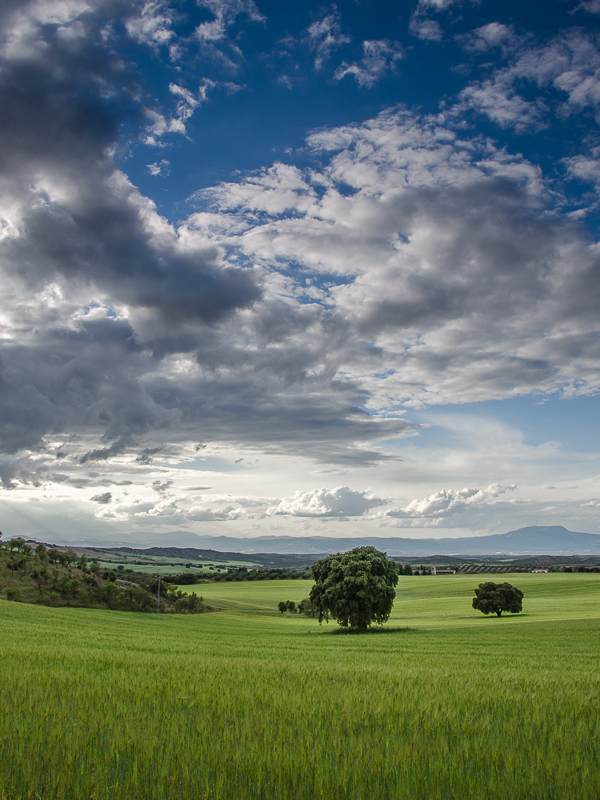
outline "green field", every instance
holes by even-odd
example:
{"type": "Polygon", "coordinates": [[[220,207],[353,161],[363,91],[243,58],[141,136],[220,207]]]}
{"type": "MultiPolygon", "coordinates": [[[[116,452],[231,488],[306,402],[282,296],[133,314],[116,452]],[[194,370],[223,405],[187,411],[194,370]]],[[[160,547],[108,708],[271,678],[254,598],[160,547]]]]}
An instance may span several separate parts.
{"type": "Polygon", "coordinates": [[[277,601],[304,598],[305,581],[275,581],[208,584],[200,588],[205,599],[223,611],[196,616],[155,616],[130,613],[43,607],[1,601],[2,680],[0,684],[0,797],[4,800],[204,799],[251,800],[373,799],[524,798],[599,798],[600,702],[598,651],[600,640],[600,576],[595,574],[501,576],[525,591],[523,615],[489,619],[469,608],[473,590],[481,579],[464,576],[401,578],[388,634],[335,634],[338,626],[276,612],[277,601]]]}
{"type": "Polygon", "coordinates": [[[137,564],[135,559],[105,559],[99,557],[92,559],[97,562],[102,569],[117,571],[119,566],[132,569],[133,571],[156,575],[180,574],[188,571],[196,573],[201,572],[210,577],[210,573],[216,573],[220,570],[225,571],[231,566],[245,566],[255,568],[259,565],[248,562],[232,561],[227,563],[210,561],[206,562],[199,561],[192,562],[188,559],[178,561],[174,559],[166,561],[156,557],[152,563],[137,564]],[[189,569],[185,566],[189,563],[193,564],[189,569]],[[209,565],[213,566],[211,570],[209,565]]]}
{"type": "Polygon", "coordinates": [[[97,559],[96,560],[102,570],[113,570],[117,575],[126,574],[126,569],[130,569],[135,572],[151,575],[156,575],[160,574],[166,576],[170,574],[180,574],[184,572],[201,573],[209,576],[213,572],[218,573],[217,569],[210,570],[208,567],[200,563],[194,565],[188,570],[183,563],[173,566],[170,564],[148,564],[140,565],[130,562],[120,562],[97,559]],[[120,571],[119,566],[125,567],[120,571]]]}

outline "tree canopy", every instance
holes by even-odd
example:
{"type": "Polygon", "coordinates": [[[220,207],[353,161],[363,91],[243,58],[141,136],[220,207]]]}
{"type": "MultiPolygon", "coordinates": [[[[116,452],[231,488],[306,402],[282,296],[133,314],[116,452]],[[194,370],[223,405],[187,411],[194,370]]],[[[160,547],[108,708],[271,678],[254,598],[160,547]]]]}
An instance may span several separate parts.
{"type": "Polygon", "coordinates": [[[475,591],[476,596],[473,599],[472,604],[473,608],[480,611],[485,614],[495,613],[499,618],[503,611],[514,613],[518,613],[522,611],[522,606],[523,592],[514,586],[508,583],[497,584],[493,582],[481,583],[475,591]]]}
{"type": "Polygon", "coordinates": [[[315,583],[309,595],[310,600],[318,612],[320,623],[330,615],[342,626],[360,630],[364,630],[374,622],[382,624],[389,618],[395,597],[395,587],[398,581],[398,565],[384,554],[373,547],[358,547],[349,552],[334,554],[315,563],[312,567],[312,572],[315,583]]]}

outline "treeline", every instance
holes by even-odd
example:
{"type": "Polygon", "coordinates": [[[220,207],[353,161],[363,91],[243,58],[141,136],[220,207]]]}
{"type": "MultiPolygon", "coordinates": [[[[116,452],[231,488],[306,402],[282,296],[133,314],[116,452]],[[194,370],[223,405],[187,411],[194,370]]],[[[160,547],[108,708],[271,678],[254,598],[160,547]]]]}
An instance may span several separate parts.
{"type": "Polygon", "coordinates": [[[0,546],[0,592],[5,589],[6,600],[32,602],[53,606],[102,607],[117,610],[145,612],[159,611],[163,613],[199,613],[211,610],[195,592],[188,595],[170,583],[161,580],[159,602],[158,595],[158,578],[140,573],[127,573],[127,579],[123,580],[112,570],[103,569],[96,563],[89,563],[85,554],[79,557],[74,551],[49,548],[42,544],[32,547],[22,539],[15,538],[0,546]],[[8,580],[12,585],[4,587],[8,580]]]}
{"type": "Polygon", "coordinates": [[[595,566],[593,567],[577,566],[579,567],[571,567],[567,566],[567,567],[556,568],[552,567],[548,568],[550,572],[562,572],[571,573],[575,572],[580,573],[600,573],[600,567],[595,566]]]}
{"type": "Polygon", "coordinates": [[[422,565],[418,567],[413,568],[411,564],[407,563],[403,565],[398,562],[398,574],[406,576],[419,575],[431,575],[431,569],[422,565]]]}
{"type": "Polygon", "coordinates": [[[209,577],[205,574],[196,574],[187,572],[179,574],[169,574],[169,581],[174,584],[191,585],[209,581],[220,582],[266,580],[280,580],[284,579],[307,580],[312,580],[311,570],[309,567],[299,570],[282,568],[262,569],[255,569],[243,567],[230,567],[226,571],[212,574],[209,577]]]}

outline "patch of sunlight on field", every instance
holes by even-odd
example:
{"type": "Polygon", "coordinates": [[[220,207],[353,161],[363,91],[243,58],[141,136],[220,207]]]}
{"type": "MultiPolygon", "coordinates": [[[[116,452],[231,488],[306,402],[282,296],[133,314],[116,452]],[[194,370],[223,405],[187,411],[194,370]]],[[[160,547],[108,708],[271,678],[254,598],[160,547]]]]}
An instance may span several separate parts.
{"type": "Polygon", "coordinates": [[[600,581],[597,575],[508,576],[525,592],[525,614],[491,619],[469,609],[473,590],[481,578],[459,576],[401,579],[392,626],[409,629],[361,635],[340,633],[337,625],[277,613],[279,599],[302,600],[304,584],[298,581],[223,583],[189,587],[227,608],[213,614],[164,616],[80,609],[59,609],[1,602],[2,679],[0,687],[0,799],[6,800],[306,800],[433,800],[493,798],[497,800],[596,800],[600,795],[600,669],[598,663],[600,581]]]}

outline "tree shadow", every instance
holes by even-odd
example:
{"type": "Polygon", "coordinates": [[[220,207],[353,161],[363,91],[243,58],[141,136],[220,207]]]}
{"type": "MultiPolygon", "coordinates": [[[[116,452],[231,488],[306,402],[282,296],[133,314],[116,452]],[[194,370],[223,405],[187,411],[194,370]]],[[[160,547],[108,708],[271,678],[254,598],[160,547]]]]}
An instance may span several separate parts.
{"type": "Polygon", "coordinates": [[[324,631],[325,634],[330,635],[367,635],[394,634],[408,632],[414,632],[418,630],[416,628],[391,626],[387,627],[381,627],[377,626],[364,629],[338,627],[330,631],[324,631]]]}

